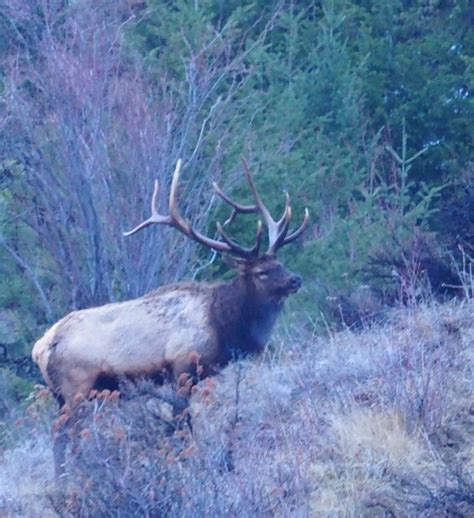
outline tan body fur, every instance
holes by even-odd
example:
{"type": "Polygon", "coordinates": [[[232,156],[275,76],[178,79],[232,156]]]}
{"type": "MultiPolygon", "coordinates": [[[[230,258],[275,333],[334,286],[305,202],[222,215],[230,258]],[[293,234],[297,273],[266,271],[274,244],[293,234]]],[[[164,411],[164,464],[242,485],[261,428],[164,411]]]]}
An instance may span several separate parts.
{"type": "Polygon", "coordinates": [[[203,365],[211,367],[217,360],[219,353],[217,339],[209,320],[211,295],[217,285],[184,283],[164,287],[138,299],[72,312],[54,325],[34,344],[32,356],[55,395],[69,402],[77,394],[87,395],[99,379],[123,377],[133,378],[147,376],[153,377],[168,376],[175,380],[184,372],[192,373],[196,366],[196,356],[189,354],[196,351],[203,365]]]}

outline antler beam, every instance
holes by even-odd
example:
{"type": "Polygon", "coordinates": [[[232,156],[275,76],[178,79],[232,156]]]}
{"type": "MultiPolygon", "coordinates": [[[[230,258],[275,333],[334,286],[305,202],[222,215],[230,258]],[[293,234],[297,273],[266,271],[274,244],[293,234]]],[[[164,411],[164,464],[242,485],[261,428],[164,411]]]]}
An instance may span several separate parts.
{"type": "Polygon", "coordinates": [[[162,224],[174,227],[189,238],[219,252],[230,253],[246,258],[259,256],[263,228],[261,220],[258,224],[255,244],[250,248],[243,247],[226,234],[222,227],[231,223],[237,214],[248,214],[253,213],[260,214],[267,228],[269,245],[266,254],[275,256],[278,249],[296,239],[303,233],[309,221],[309,212],[306,207],[303,220],[299,228],[288,235],[292,212],[289,194],[285,194],[285,207],[282,215],[278,221],[274,220],[261,198],[258,192],[246,161],[242,159],[245,174],[255,201],[255,205],[244,205],[234,201],[220,189],[216,182],[212,183],[214,190],[224,201],[232,207],[232,213],[223,225],[217,223],[217,231],[223,241],[210,238],[197,231],[179,212],[177,202],[178,185],[182,161],[178,158],[172,179],[169,200],[169,215],[162,215],[158,211],[159,182],[155,181],[151,204],[151,216],[128,232],[124,232],[124,236],[130,236],[152,224],[162,224]]]}
{"type": "Polygon", "coordinates": [[[257,230],[256,242],[252,248],[246,248],[239,245],[225,234],[221,226],[218,224],[218,231],[224,241],[219,241],[208,237],[193,228],[191,224],[181,216],[178,209],[177,202],[177,193],[182,160],[178,159],[173,175],[171,184],[169,202],[169,215],[163,215],[158,212],[158,207],[159,183],[155,179],[154,190],[151,203],[151,216],[128,232],[123,233],[124,236],[129,236],[134,234],[146,227],[153,224],[164,224],[175,228],[189,238],[219,252],[229,253],[244,257],[253,257],[258,256],[260,246],[262,229],[260,221],[257,230]]]}

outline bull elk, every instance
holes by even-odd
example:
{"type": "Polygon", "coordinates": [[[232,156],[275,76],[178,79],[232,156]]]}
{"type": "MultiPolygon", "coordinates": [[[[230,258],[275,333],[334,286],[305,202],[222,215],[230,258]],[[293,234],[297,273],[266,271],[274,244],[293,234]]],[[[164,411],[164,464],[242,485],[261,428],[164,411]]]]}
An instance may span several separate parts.
{"type": "MultiPolygon", "coordinates": [[[[32,355],[60,406],[72,407],[77,395],[87,396],[92,389],[110,388],[123,378],[151,377],[158,382],[175,381],[183,374],[192,376],[194,381],[212,375],[233,359],[244,355],[261,352],[269,339],[272,328],[287,296],[301,288],[301,278],[287,269],[276,257],[277,250],[298,238],[307,226],[309,214],[306,208],[302,225],[288,234],[292,212],[288,193],[282,217],[275,222],[258,193],[248,167],[244,160],[244,171],[254,199],[254,205],[243,205],[234,201],[214,183],[213,189],[232,209],[231,216],[223,225],[229,224],[237,214],[259,214],[268,230],[268,250],[260,255],[263,228],[262,221],[258,222],[255,244],[247,248],[238,244],[217,223],[218,240],[207,237],[194,228],[179,212],[177,206],[177,194],[181,163],[178,159],[171,183],[168,215],[159,214],[157,207],[159,184],[155,182],[151,205],[151,217],[123,235],[130,236],[153,224],[169,225],[193,240],[215,251],[225,253],[238,274],[232,281],[212,283],[183,282],[163,286],[137,299],[72,312],[52,326],[34,345],[32,355]]],[[[68,436],[64,432],[55,435],[54,450],[56,474],[61,473],[68,436]]]]}

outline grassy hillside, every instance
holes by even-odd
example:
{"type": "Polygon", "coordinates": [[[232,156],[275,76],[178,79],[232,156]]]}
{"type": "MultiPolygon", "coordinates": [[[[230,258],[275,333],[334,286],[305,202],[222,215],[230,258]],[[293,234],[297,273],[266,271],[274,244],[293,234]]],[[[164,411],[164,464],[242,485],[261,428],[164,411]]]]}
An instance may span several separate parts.
{"type": "Polygon", "coordinates": [[[175,426],[166,389],[156,389],[145,383],[131,390],[134,397],[117,401],[114,394],[99,394],[99,398],[81,403],[72,454],[69,459],[67,484],[61,490],[53,487],[49,429],[55,410],[46,391],[39,391],[22,409],[10,403],[7,392],[11,382],[4,377],[1,404],[10,411],[4,415],[0,472],[0,509],[2,516],[353,516],[471,516],[474,512],[474,410],[472,392],[474,349],[474,305],[472,301],[394,311],[384,322],[358,332],[349,330],[317,338],[306,330],[282,326],[265,357],[230,365],[220,376],[201,382],[192,397],[193,437],[186,426],[175,426]]]}

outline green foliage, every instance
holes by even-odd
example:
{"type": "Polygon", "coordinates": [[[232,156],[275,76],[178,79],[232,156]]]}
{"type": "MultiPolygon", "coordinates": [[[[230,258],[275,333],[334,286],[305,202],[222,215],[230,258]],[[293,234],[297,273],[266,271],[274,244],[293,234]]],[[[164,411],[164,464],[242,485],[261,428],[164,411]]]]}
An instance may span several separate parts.
{"type": "MultiPolygon", "coordinates": [[[[34,389],[34,383],[22,377],[16,375],[6,368],[0,368],[0,385],[2,388],[1,392],[3,397],[2,410],[4,410],[6,398],[11,398],[17,403],[25,402],[34,389]]],[[[2,418],[5,415],[0,414],[2,418]]]]}
{"type": "Polygon", "coordinates": [[[363,27],[358,37],[350,41],[352,51],[356,54],[367,56],[367,68],[364,91],[371,126],[375,129],[385,126],[395,140],[400,135],[404,119],[413,136],[410,151],[433,145],[433,151],[423,156],[416,169],[416,177],[427,182],[435,182],[456,174],[459,167],[464,167],[472,151],[472,98],[469,94],[473,79],[472,58],[474,41],[472,37],[473,11],[469,1],[427,2],[364,0],[353,2],[356,6],[355,18],[347,23],[354,24],[352,30],[363,27]]]}
{"type": "MultiPolygon", "coordinates": [[[[216,220],[226,220],[228,209],[209,200],[210,181],[217,180],[224,190],[243,202],[252,200],[240,170],[240,155],[246,156],[267,205],[277,215],[284,207],[284,191],[291,192],[295,226],[308,206],[312,223],[304,239],[280,253],[285,263],[305,275],[305,290],[295,298],[295,307],[324,320],[334,314],[331,301],[350,296],[361,284],[369,284],[393,302],[398,286],[390,272],[410,256],[420,254],[415,242],[430,243],[427,250],[449,270],[446,253],[472,252],[472,147],[473,13],[468,1],[426,2],[407,0],[238,1],[206,0],[200,2],[149,0],[134,6],[133,17],[121,4],[91,3],[91,16],[83,4],[46,6],[41,4],[15,12],[10,8],[0,8],[0,45],[5,57],[0,63],[2,81],[1,102],[9,114],[2,149],[0,208],[0,309],[13,311],[24,328],[22,343],[26,344],[38,326],[76,307],[136,296],[157,283],[188,276],[197,258],[166,232],[133,249],[116,238],[146,197],[151,179],[159,174],[165,199],[169,165],[178,155],[187,160],[179,199],[187,216],[213,236],[216,220]],[[391,257],[382,276],[369,278],[373,257],[385,257],[388,249],[391,257]],[[50,48],[56,49],[52,69],[61,64],[63,73],[46,75],[50,48]],[[17,51],[22,75],[10,62],[17,51]],[[103,21],[115,37],[106,39],[103,21]],[[93,32],[97,40],[92,49],[87,45],[93,32]],[[130,279],[135,271],[143,280],[130,279]]],[[[199,248],[194,276],[209,278],[228,275],[220,264],[207,268],[208,253],[199,248]]],[[[255,221],[245,216],[232,224],[228,231],[246,243],[253,242],[255,221]]]]}

